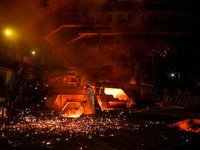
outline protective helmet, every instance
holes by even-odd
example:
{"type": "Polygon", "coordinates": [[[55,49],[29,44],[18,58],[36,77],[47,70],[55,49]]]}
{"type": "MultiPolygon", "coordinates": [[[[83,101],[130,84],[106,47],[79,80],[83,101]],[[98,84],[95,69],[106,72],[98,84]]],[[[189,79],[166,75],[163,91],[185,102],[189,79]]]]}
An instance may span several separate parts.
{"type": "Polygon", "coordinates": [[[85,81],[85,84],[89,86],[89,84],[90,86],[89,81],[85,81]]]}

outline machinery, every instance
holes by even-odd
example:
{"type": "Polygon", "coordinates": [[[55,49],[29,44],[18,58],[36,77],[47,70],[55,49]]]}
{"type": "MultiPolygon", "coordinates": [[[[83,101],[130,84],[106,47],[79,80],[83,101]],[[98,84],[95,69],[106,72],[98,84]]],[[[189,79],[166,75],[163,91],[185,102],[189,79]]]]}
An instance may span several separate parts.
{"type": "MultiPolygon", "coordinates": [[[[64,75],[58,75],[50,78],[48,84],[49,82],[50,90],[48,96],[46,100],[46,107],[53,108],[55,111],[60,112],[62,117],[79,117],[82,115],[92,114],[92,107],[89,102],[83,103],[84,100],[86,100],[85,94],[84,83],[85,79],[81,75],[77,74],[76,70],[71,71],[67,71],[64,75]]],[[[149,100],[153,100],[154,96],[152,87],[144,85],[137,85],[117,83],[103,82],[97,82],[95,83],[91,83],[91,87],[93,88],[95,95],[96,100],[95,105],[96,109],[112,111],[113,110],[122,110],[133,107],[137,101],[143,101],[144,99],[149,100]]]]}
{"type": "MultiPolygon", "coordinates": [[[[79,75],[78,75],[76,71],[69,71],[64,74],[66,75],[61,75],[54,77],[50,78],[48,83],[50,88],[48,96],[46,100],[46,102],[45,106],[51,108],[53,108],[55,111],[60,112],[62,117],[79,117],[83,114],[92,114],[92,108],[91,104],[86,101],[86,103],[83,103],[83,100],[87,100],[85,98],[85,90],[83,86],[84,78],[79,75]]],[[[91,86],[95,92],[95,98],[96,100],[95,105],[96,109],[107,110],[125,109],[131,107],[132,99],[127,96],[127,95],[120,86],[114,83],[102,83],[96,82],[95,85],[91,84],[91,86]]]]}

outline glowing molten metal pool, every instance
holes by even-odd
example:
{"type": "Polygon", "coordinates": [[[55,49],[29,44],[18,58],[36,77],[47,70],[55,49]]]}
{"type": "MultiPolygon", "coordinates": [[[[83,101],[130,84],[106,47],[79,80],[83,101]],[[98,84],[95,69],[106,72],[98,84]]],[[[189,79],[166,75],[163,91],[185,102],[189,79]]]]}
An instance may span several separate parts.
{"type": "Polygon", "coordinates": [[[170,124],[169,127],[179,127],[180,130],[185,131],[200,133],[200,119],[188,119],[174,123],[170,124]]]}
{"type": "Polygon", "coordinates": [[[109,95],[113,95],[114,98],[119,98],[119,100],[127,100],[128,98],[128,97],[124,92],[122,89],[114,88],[105,88],[105,92],[104,90],[105,94],[109,95]]]}
{"type": "MultiPolygon", "coordinates": [[[[84,95],[58,95],[52,107],[55,110],[61,112],[61,117],[65,117],[74,118],[79,117],[83,114],[92,114],[92,107],[91,103],[87,100],[85,98],[86,102],[87,103],[83,103],[84,95]]],[[[126,108],[127,103],[129,100],[128,96],[126,95],[122,89],[116,88],[105,88],[105,89],[104,93],[111,98],[105,99],[101,98],[101,97],[99,94],[98,96],[96,95],[97,102],[98,102],[102,110],[106,110],[122,108],[126,108]]]]}

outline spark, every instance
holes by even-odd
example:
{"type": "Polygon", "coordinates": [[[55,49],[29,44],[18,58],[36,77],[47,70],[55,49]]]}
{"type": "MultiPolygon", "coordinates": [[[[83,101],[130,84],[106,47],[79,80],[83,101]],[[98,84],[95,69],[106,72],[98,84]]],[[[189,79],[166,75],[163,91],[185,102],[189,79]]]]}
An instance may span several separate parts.
{"type": "MultiPolygon", "coordinates": [[[[142,125],[134,124],[134,122],[128,122],[127,118],[124,111],[119,112],[116,116],[109,115],[109,112],[105,112],[102,116],[100,116],[93,120],[90,117],[86,118],[82,117],[76,118],[64,118],[57,114],[53,111],[49,111],[48,113],[41,112],[36,116],[32,114],[36,113],[30,108],[24,109],[26,110],[21,110],[15,120],[8,125],[1,126],[0,130],[1,134],[0,140],[5,140],[9,138],[9,137],[18,136],[18,135],[22,138],[30,138],[34,140],[36,136],[37,137],[43,137],[40,143],[46,146],[51,146],[57,142],[64,141],[70,141],[71,138],[83,136],[89,139],[91,139],[97,136],[101,137],[108,136],[116,136],[120,131],[127,130],[133,131],[134,130],[138,130],[142,128],[146,125],[148,126],[156,124],[162,124],[157,121],[147,121],[142,123],[142,125]],[[49,136],[57,137],[49,139],[49,136]]],[[[7,142],[13,146],[17,146],[23,143],[19,143],[14,140],[18,138],[10,138],[11,140],[7,142]]]]}

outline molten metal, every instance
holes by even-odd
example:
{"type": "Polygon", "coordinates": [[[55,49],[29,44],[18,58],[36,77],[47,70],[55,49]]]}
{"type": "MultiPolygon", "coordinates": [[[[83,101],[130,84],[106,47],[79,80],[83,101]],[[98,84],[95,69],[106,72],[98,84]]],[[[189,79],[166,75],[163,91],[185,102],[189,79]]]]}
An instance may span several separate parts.
{"type": "MultiPolygon", "coordinates": [[[[58,95],[52,107],[53,107],[53,109],[62,113],[61,117],[79,117],[83,114],[93,114],[92,111],[92,106],[89,101],[86,100],[86,103],[83,103],[84,97],[84,95],[80,95],[76,94],[78,95],[58,95]]],[[[123,90],[118,88],[105,88],[104,94],[95,96],[98,104],[99,104],[102,110],[120,109],[125,108],[129,105],[127,105],[130,101],[130,100],[123,90]]]]}
{"type": "Polygon", "coordinates": [[[113,95],[114,98],[119,98],[119,100],[127,100],[128,98],[128,97],[124,92],[122,89],[114,88],[105,88],[105,92],[104,90],[105,94],[109,95],[113,95]]]}
{"type": "Polygon", "coordinates": [[[86,114],[92,114],[92,107],[90,103],[89,102],[83,103],[84,95],[58,95],[54,103],[53,108],[58,111],[60,111],[62,113],[61,117],[80,117],[83,113],[86,114]]]}
{"type": "Polygon", "coordinates": [[[178,126],[180,130],[184,131],[195,132],[200,133],[200,119],[188,119],[174,123],[170,124],[169,127],[172,127],[170,128],[178,126]]]}

